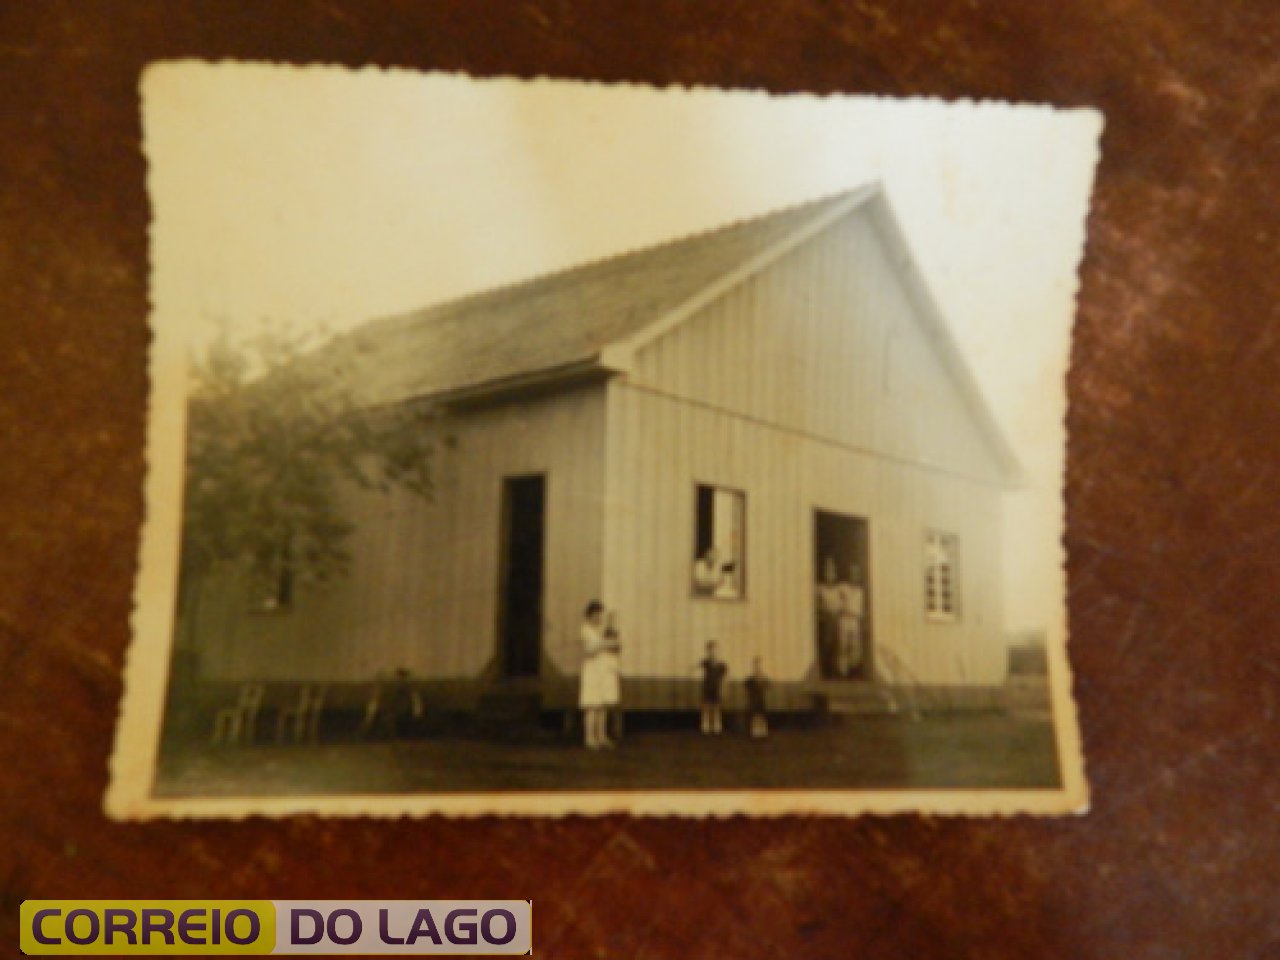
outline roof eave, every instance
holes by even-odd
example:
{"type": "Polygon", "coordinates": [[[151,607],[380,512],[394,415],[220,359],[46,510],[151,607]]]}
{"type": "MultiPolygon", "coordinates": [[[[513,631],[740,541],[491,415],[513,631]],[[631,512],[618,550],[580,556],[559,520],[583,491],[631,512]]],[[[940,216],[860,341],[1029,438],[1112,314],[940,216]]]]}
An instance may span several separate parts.
{"type": "Polygon", "coordinates": [[[601,381],[625,369],[618,365],[618,356],[607,356],[608,350],[598,354],[565,363],[438,392],[424,398],[446,407],[463,408],[515,401],[601,381]]]}

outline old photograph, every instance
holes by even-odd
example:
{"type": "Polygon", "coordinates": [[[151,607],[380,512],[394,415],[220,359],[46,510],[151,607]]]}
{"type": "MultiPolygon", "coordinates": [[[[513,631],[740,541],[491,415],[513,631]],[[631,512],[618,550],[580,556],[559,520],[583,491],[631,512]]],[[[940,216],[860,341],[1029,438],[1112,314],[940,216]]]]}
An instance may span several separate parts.
{"type": "Polygon", "coordinates": [[[154,64],[140,89],[152,211],[152,375],[146,501],[134,625],[107,809],[117,817],[322,813],[1080,813],[1088,801],[1070,680],[1062,545],[1067,358],[1101,118],[1089,110],[637,87],[253,64],[154,64]]]}

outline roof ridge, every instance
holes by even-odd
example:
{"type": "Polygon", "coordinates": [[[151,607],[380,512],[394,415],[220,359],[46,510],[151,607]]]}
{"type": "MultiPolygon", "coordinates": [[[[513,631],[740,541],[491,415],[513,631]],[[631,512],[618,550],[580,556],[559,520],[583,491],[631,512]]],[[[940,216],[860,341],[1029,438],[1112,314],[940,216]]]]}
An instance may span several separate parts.
{"type": "Polygon", "coordinates": [[[733,220],[657,242],[628,248],[496,285],[434,302],[424,306],[371,319],[335,339],[344,339],[370,333],[394,330],[399,323],[409,324],[422,322],[438,312],[462,308],[486,300],[496,301],[508,296],[524,292],[535,286],[564,278],[577,272],[600,268],[641,256],[658,254],[683,244],[702,241],[746,227],[797,214],[804,209],[817,209],[840,202],[868,188],[871,182],[755,214],[746,215],[733,220]]]}
{"type": "Polygon", "coordinates": [[[795,213],[804,207],[814,211],[814,215],[799,222],[767,246],[725,273],[715,278],[692,296],[629,337],[625,343],[617,345],[625,352],[634,351],[657,339],[696,313],[798,246],[828,229],[847,215],[882,192],[880,181],[871,181],[861,187],[837,193],[813,202],[789,208],[786,213],[795,213]]]}
{"type": "Polygon", "coordinates": [[[834,216],[840,216],[881,189],[876,180],[862,185],[730,221],[644,246],[620,251],[412,310],[373,319],[328,341],[319,351],[360,354],[357,390],[370,405],[480,388],[485,383],[506,383],[514,376],[588,361],[603,365],[604,351],[625,344],[749,265],[834,216]]]}

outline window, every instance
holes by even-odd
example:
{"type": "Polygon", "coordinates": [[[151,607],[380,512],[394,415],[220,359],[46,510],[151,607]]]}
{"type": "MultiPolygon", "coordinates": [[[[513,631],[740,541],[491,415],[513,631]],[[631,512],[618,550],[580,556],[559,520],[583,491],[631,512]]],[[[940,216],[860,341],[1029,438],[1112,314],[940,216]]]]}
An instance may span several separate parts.
{"type": "Polygon", "coordinates": [[[925,552],[925,609],[926,619],[938,622],[955,622],[959,616],[958,554],[959,550],[958,536],[929,530],[926,535],[925,552]]]}
{"type": "Polygon", "coordinates": [[[692,589],[695,597],[736,600],[745,597],[745,496],[743,492],[721,487],[697,484],[695,499],[695,529],[692,574],[692,589]]]}

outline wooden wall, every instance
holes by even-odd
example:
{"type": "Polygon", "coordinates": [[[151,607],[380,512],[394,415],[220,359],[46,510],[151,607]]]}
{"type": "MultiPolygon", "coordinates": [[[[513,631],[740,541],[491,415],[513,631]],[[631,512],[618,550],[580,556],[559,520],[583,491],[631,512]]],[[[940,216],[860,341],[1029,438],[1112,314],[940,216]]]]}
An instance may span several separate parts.
{"type": "Polygon", "coordinates": [[[734,675],[742,676],[757,653],[776,680],[802,680],[814,673],[813,584],[813,510],[820,509],[866,517],[870,523],[870,593],[876,642],[895,651],[919,682],[949,684],[997,683],[1003,678],[999,467],[918,324],[872,225],[858,213],[749,280],[639,353],[631,379],[610,384],[608,403],[606,597],[620,612],[624,633],[623,674],[690,678],[706,639],[717,637],[734,675]],[[694,487],[700,481],[747,491],[747,598],[741,602],[694,599],[689,586],[693,541],[694,487]],[[953,624],[926,623],[923,602],[924,535],[931,527],[960,536],[961,617],[953,624]]]}
{"type": "Polygon", "coordinates": [[[927,683],[998,683],[1004,675],[1000,574],[1001,491],[994,486],[876,458],[619,383],[609,397],[611,499],[628,506],[607,516],[605,597],[619,612],[624,640],[622,665],[624,676],[690,678],[707,639],[716,637],[734,676],[742,677],[757,653],[774,679],[798,681],[812,677],[816,655],[813,618],[813,512],[818,509],[866,517],[870,525],[869,591],[876,642],[895,651],[918,680],[927,683]],[[693,598],[690,587],[695,485],[699,481],[744,489],[747,499],[747,596],[741,601],[693,598]],[[954,624],[927,623],[923,614],[924,535],[931,527],[960,536],[961,616],[954,624]]]}
{"type": "Polygon", "coordinates": [[[504,476],[541,472],[548,474],[544,673],[574,676],[578,671],[577,623],[584,600],[599,594],[622,615],[625,676],[691,679],[707,638],[718,638],[735,675],[742,676],[756,653],[779,681],[813,676],[813,512],[818,509],[866,517],[871,523],[870,594],[875,642],[896,652],[915,678],[925,683],[995,683],[1005,666],[1000,609],[1000,468],[923,331],[869,218],[859,210],[640,351],[629,380],[457,415],[440,427],[436,498],[429,504],[404,494],[352,496],[352,577],[323,591],[305,591],[288,611],[256,612],[237,588],[204,598],[197,637],[206,678],[367,679],[403,667],[422,679],[483,677],[495,657],[501,483],[504,476]],[[695,485],[699,481],[747,492],[747,596],[742,602],[693,599],[690,589],[695,485]],[[953,624],[926,623],[923,611],[923,540],[931,527],[960,536],[961,617],[953,624]]]}
{"type": "Polygon", "coordinates": [[[202,604],[197,640],[205,679],[367,679],[404,667],[421,679],[475,678],[491,667],[495,655],[502,478],[542,472],[547,476],[547,531],[544,606],[544,672],[576,674],[578,661],[577,629],[584,601],[599,593],[602,550],[601,496],[604,395],[599,385],[547,398],[459,414],[441,424],[435,469],[436,492],[430,503],[404,493],[352,495],[350,518],[357,528],[350,542],[353,561],[350,577],[324,590],[302,590],[290,610],[257,612],[234,584],[211,590],[202,604]]]}
{"type": "Polygon", "coordinates": [[[635,358],[633,383],[875,454],[986,479],[1001,479],[1001,468],[948,371],[917,318],[916,309],[881,238],[869,206],[864,206],[804,243],[641,350],[635,358]]]}

